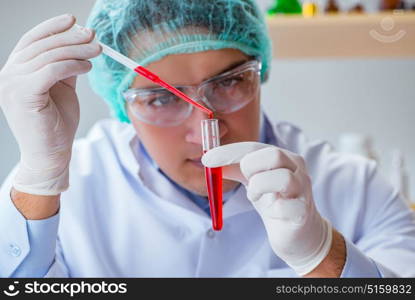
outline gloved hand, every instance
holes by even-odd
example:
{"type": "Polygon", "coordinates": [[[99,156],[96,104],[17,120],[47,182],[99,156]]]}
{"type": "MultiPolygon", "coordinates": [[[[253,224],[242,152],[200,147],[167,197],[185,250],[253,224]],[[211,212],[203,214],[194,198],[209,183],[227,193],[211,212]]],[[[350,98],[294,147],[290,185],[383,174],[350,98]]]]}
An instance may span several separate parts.
{"type": "Polygon", "coordinates": [[[86,60],[98,55],[101,51],[100,46],[92,42],[95,33],[80,27],[69,30],[75,24],[75,17],[68,15],[63,15],[46,21],[33,28],[22,37],[9,57],[7,62],[0,72],[0,105],[20,149],[20,161],[17,174],[14,181],[14,188],[19,191],[36,195],[56,195],[68,188],[68,169],[74,137],[79,121],[79,105],[75,89],[77,75],[88,72],[91,68],[91,63],[86,60]]]}
{"type": "Polygon", "coordinates": [[[207,167],[223,167],[223,177],[243,183],[247,191],[247,196],[263,220],[270,244],[274,252],[300,275],[304,275],[316,268],[327,255],[331,247],[332,239],[332,228],[329,222],[322,218],[316,209],[313,199],[311,181],[307,171],[304,159],[300,156],[275,146],[254,142],[240,142],[217,147],[206,152],[202,158],[202,163],[207,167]]]}

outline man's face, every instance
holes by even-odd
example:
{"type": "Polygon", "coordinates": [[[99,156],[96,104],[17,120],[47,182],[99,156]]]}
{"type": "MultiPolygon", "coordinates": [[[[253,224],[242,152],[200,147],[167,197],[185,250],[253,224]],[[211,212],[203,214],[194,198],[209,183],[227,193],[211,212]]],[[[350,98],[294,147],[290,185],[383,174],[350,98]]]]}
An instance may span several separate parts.
{"type": "MultiPolygon", "coordinates": [[[[137,119],[129,109],[129,116],[138,136],[151,156],[165,174],[171,179],[184,188],[200,195],[206,196],[207,194],[203,164],[199,161],[202,155],[201,120],[206,119],[206,114],[195,108],[189,117],[178,125],[171,127],[161,127],[145,123],[137,119]]],[[[196,85],[214,76],[218,75],[232,67],[249,60],[248,56],[237,50],[229,49],[223,49],[187,54],[170,55],[149,65],[148,69],[173,86],[179,86],[196,85]]],[[[260,110],[259,93],[256,98],[241,109],[229,114],[215,114],[215,118],[219,119],[221,145],[244,141],[257,141],[259,136],[260,110]]],[[[130,88],[154,88],[155,84],[141,76],[137,76],[130,88]]],[[[224,179],[223,186],[224,192],[233,189],[238,183],[224,179]]]]}

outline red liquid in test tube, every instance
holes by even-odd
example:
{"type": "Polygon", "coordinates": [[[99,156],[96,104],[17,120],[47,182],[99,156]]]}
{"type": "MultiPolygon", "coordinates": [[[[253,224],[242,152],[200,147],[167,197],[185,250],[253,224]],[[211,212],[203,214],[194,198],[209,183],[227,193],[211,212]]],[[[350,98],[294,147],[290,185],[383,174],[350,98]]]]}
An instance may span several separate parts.
{"type": "MultiPolygon", "coordinates": [[[[205,174],[207,186],[209,203],[213,229],[218,231],[222,229],[223,225],[222,208],[222,167],[210,168],[205,167],[205,174]]],[[[201,121],[202,133],[202,140],[203,152],[206,153],[207,151],[220,145],[220,141],[218,121],[217,119],[207,119],[201,121]]]]}

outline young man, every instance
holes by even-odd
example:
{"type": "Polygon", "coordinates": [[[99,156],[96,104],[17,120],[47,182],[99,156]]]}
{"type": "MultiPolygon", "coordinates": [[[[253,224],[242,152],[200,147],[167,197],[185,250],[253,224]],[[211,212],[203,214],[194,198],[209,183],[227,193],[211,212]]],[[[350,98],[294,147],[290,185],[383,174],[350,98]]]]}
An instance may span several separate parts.
{"type": "Polygon", "coordinates": [[[46,21],[23,35],[0,74],[0,104],[21,151],[20,162],[0,190],[0,276],[109,276],[182,277],[221,276],[256,277],[275,276],[344,277],[415,276],[415,225],[414,216],[389,184],[380,177],[374,162],[332,152],[327,144],[308,141],[298,128],[288,123],[270,123],[260,106],[260,83],[266,80],[270,63],[270,46],[263,18],[252,0],[218,0],[120,1],[98,0],[87,23],[95,31],[74,26],[76,19],[68,14],[46,21]],[[202,157],[200,123],[206,116],[178,98],[101,54],[101,49],[94,40],[94,31],[99,40],[148,68],[204,105],[213,109],[220,124],[221,146],[208,152],[202,157]],[[118,120],[108,120],[97,123],[86,138],[73,142],[79,118],[79,108],[75,88],[76,76],[90,71],[91,85],[109,104],[118,120]],[[204,175],[204,167],[224,166],[224,226],[221,232],[212,232],[204,175]]]}

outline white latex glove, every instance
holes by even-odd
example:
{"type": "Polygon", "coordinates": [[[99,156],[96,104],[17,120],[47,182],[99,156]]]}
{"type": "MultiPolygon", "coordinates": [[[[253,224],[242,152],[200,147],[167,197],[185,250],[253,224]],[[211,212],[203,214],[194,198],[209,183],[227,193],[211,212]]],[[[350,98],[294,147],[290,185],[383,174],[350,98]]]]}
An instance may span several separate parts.
{"type": "Polygon", "coordinates": [[[37,195],[57,195],[68,188],[68,169],[74,137],[79,121],[79,105],[75,89],[77,75],[88,72],[91,68],[91,63],[86,60],[98,55],[101,51],[100,46],[95,43],[90,43],[94,36],[93,32],[80,28],[69,30],[75,23],[75,17],[68,15],[63,15],[46,21],[33,28],[22,37],[9,57],[7,62],[0,72],[0,105],[20,149],[20,161],[17,174],[14,181],[14,188],[19,191],[37,195]]]}
{"type": "Polygon", "coordinates": [[[272,145],[253,142],[243,142],[221,146],[208,151],[202,158],[202,163],[207,167],[223,167],[223,177],[229,179],[241,182],[246,186],[247,196],[261,217],[265,226],[270,244],[274,252],[300,275],[304,275],[316,268],[327,255],[331,247],[332,237],[332,228],[329,222],[322,218],[316,209],[313,199],[311,182],[303,158],[300,156],[272,145]]]}

